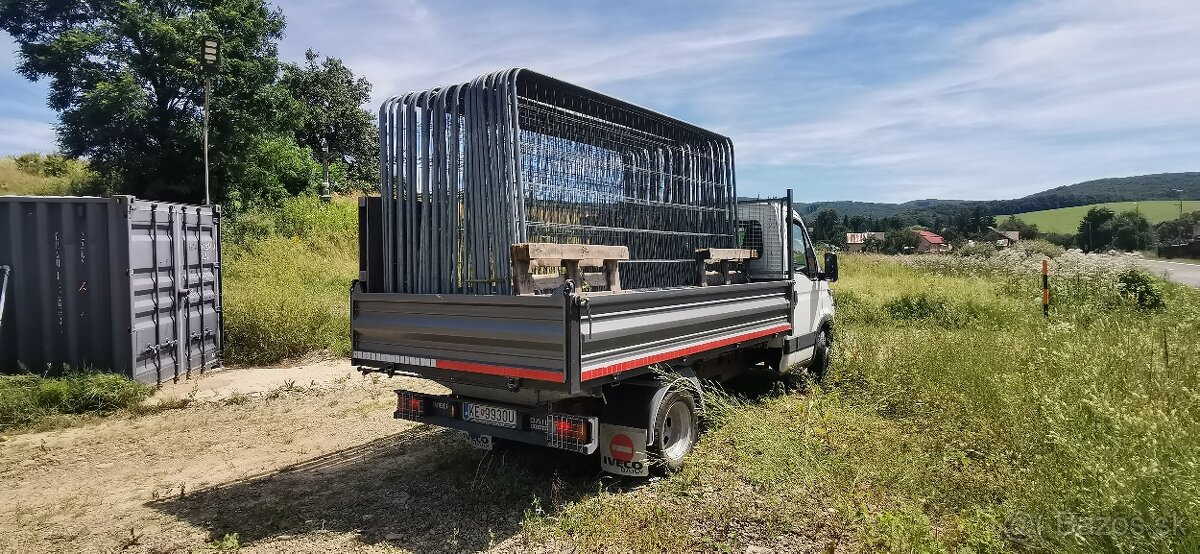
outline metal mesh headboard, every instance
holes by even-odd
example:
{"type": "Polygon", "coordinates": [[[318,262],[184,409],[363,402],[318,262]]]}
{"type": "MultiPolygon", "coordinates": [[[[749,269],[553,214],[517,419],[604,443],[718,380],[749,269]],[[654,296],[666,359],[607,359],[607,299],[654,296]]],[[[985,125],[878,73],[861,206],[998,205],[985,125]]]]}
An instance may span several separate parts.
{"type": "Polygon", "coordinates": [[[520,241],[628,245],[632,259],[621,266],[626,288],[674,286],[691,282],[695,248],[733,247],[736,239],[735,190],[732,143],[728,138],[616,99],[527,70],[512,69],[479,77],[471,82],[408,94],[385,101],[380,110],[381,161],[384,234],[385,291],[419,293],[511,294],[509,246],[520,241]]]}

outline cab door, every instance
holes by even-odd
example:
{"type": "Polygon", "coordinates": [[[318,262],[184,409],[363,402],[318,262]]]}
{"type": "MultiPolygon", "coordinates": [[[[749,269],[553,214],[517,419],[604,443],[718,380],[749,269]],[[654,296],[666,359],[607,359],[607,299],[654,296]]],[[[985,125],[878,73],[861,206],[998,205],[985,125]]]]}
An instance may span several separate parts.
{"type": "Polygon", "coordinates": [[[794,286],[795,304],[793,315],[793,330],[784,347],[784,358],[781,369],[787,369],[795,365],[807,362],[813,357],[820,307],[820,298],[822,281],[816,255],[805,224],[800,216],[793,212],[790,222],[791,248],[792,263],[795,270],[794,286]]]}

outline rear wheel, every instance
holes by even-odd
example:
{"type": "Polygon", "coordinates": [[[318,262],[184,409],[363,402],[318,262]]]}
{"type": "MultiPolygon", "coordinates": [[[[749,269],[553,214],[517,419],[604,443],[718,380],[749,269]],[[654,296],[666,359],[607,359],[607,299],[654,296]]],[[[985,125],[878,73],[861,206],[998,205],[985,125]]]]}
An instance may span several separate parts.
{"type": "Polygon", "coordinates": [[[813,359],[809,366],[809,372],[816,381],[822,381],[825,377],[829,369],[832,354],[831,337],[828,328],[822,328],[819,332],[814,348],[813,359]]]}
{"type": "Polygon", "coordinates": [[[694,448],[698,435],[698,423],[695,400],[690,391],[674,390],[667,394],[659,406],[654,425],[654,437],[653,452],[667,471],[674,471],[682,467],[685,456],[694,448]]]}

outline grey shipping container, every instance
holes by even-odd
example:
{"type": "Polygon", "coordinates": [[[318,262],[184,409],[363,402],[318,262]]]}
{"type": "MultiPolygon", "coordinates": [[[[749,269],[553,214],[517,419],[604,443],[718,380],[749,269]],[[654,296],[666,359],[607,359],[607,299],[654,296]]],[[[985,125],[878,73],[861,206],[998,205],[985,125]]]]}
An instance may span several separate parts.
{"type": "Polygon", "coordinates": [[[109,198],[79,197],[0,197],[0,265],[12,268],[0,331],[0,369],[7,372],[42,371],[49,367],[66,366],[114,371],[143,382],[158,383],[191,375],[220,365],[222,346],[220,208],[139,200],[128,195],[109,198]]]}

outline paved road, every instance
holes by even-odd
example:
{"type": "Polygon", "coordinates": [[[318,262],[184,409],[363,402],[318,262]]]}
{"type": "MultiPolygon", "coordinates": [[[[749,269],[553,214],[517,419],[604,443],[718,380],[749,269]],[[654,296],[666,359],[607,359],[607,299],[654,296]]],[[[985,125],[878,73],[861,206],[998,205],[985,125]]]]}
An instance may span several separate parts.
{"type": "Polygon", "coordinates": [[[1193,286],[1200,287],[1200,264],[1154,260],[1142,260],[1141,263],[1156,274],[1165,275],[1168,279],[1193,286]]]}

